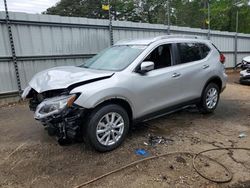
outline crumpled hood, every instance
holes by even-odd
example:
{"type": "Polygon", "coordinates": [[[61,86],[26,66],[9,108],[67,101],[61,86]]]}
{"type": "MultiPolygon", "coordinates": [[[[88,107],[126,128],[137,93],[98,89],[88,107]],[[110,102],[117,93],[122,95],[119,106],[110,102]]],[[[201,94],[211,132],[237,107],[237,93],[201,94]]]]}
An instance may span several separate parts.
{"type": "Polygon", "coordinates": [[[110,77],[114,74],[113,72],[96,70],[91,69],[87,69],[74,66],[64,66],[60,67],[57,67],[53,68],[37,73],[32,79],[29,83],[29,85],[39,93],[50,90],[60,89],[64,89],[67,88],[72,85],[75,84],[82,82],[87,82],[93,80],[110,77]]]}

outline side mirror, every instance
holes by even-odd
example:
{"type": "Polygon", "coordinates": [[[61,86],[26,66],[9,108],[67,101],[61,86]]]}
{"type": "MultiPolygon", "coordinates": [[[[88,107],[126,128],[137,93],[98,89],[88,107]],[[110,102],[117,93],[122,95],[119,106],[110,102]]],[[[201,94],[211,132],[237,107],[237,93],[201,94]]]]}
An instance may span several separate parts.
{"type": "Polygon", "coordinates": [[[143,74],[150,71],[154,69],[154,62],[150,61],[145,61],[141,63],[139,72],[143,74]]]}

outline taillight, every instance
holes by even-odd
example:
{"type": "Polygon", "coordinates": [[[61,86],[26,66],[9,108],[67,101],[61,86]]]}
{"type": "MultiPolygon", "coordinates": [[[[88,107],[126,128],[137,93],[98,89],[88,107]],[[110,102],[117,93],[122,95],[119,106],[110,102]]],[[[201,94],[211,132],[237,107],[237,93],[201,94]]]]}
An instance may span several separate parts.
{"type": "Polygon", "coordinates": [[[225,63],[225,59],[226,59],[224,55],[221,53],[220,54],[220,61],[223,65],[225,63]]]}

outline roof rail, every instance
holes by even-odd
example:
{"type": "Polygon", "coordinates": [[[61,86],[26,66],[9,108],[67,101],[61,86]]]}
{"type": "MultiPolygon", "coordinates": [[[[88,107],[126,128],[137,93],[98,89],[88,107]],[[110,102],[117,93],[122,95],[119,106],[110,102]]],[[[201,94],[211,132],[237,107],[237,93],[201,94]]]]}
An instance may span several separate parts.
{"type": "Polygon", "coordinates": [[[198,36],[186,35],[162,35],[164,36],[155,37],[155,41],[158,40],[164,39],[175,38],[186,38],[197,39],[202,38],[198,36]]]}
{"type": "Polygon", "coordinates": [[[164,35],[162,36],[154,37],[154,38],[138,39],[133,39],[121,40],[115,43],[115,45],[148,45],[159,40],[174,38],[182,38],[197,39],[201,39],[203,38],[199,36],[185,35],[164,35]]]}

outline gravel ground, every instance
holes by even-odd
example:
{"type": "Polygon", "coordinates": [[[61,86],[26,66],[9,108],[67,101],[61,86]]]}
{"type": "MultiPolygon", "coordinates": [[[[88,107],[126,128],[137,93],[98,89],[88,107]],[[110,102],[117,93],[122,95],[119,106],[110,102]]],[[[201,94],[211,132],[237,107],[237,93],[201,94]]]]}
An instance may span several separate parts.
{"type": "MultiPolygon", "coordinates": [[[[188,152],[195,153],[207,149],[223,147],[250,147],[250,86],[244,86],[237,84],[238,74],[231,73],[229,76],[229,83],[226,89],[221,96],[220,102],[216,111],[210,115],[201,115],[195,108],[191,108],[160,118],[148,122],[137,127],[131,132],[123,145],[114,151],[107,153],[98,153],[85,147],[84,143],[77,143],[62,147],[58,145],[55,138],[48,136],[42,125],[33,119],[33,113],[28,110],[27,104],[14,104],[0,108],[0,187],[73,187],[92,179],[107,172],[144,157],[135,154],[135,149],[142,148],[149,152],[149,156],[166,153],[177,152],[188,152]],[[162,136],[169,139],[166,143],[162,143],[154,146],[144,144],[149,142],[149,135],[162,136]],[[243,138],[238,137],[241,132],[247,136],[243,138]]],[[[177,153],[173,154],[153,160],[144,162],[104,178],[88,186],[91,187],[210,187],[250,187],[250,152],[238,150],[232,151],[215,151],[205,154],[224,164],[233,174],[233,178],[231,182],[222,184],[217,184],[203,178],[196,173],[192,166],[192,155],[177,153]]],[[[226,171],[216,164],[203,158],[203,160],[198,160],[198,166],[203,173],[212,178],[219,179],[225,179],[227,175],[226,171]]]]}

